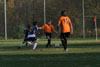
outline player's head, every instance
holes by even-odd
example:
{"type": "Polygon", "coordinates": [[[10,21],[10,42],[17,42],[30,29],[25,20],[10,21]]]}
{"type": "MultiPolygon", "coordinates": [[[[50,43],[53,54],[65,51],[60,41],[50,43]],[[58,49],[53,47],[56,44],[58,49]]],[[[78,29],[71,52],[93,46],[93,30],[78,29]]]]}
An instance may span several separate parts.
{"type": "Polygon", "coordinates": [[[30,24],[27,24],[27,28],[30,28],[30,24]]]}
{"type": "Polygon", "coordinates": [[[37,25],[37,21],[33,21],[33,24],[34,26],[37,25]]]}
{"type": "Polygon", "coordinates": [[[50,19],[48,22],[49,25],[52,23],[50,19]]]}
{"type": "Polygon", "coordinates": [[[64,9],[61,13],[61,16],[66,16],[67,11],[65,10],[64,9]]]}
{"type": "Polygon", "coordinates": [[[27,27],[28,29],[32,29],[33,25],[32,27],[32,24],[28,24],[27,27]]]}

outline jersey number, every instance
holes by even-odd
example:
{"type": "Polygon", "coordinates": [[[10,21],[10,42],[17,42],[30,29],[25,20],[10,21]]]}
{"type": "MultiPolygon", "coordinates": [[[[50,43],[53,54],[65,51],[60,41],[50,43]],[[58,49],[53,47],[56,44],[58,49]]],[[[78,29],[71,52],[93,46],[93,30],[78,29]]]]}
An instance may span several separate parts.
{"type": "Polygon", "coordinates": [[[64,21],[64,23],[68,23],[68,19],[63,19],[64,21]]]}

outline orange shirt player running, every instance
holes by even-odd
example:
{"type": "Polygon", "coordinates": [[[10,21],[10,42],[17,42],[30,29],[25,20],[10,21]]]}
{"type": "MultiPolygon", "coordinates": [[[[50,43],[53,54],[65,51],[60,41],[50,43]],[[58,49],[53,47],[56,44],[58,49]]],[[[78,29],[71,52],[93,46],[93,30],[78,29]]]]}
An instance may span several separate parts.
{"type": "Polygon", "coordinates": [[[48,43],[46,44],[46,48],[52,47],[51,46],[51,36],[52,30],[57,33],[55,30],[54,26],[51,24],[51,21],[49,21],[48,24],[43,25],[41,28],[42,29],[46,30],[45,31],[46,38],[48,39],[48,43]]]}

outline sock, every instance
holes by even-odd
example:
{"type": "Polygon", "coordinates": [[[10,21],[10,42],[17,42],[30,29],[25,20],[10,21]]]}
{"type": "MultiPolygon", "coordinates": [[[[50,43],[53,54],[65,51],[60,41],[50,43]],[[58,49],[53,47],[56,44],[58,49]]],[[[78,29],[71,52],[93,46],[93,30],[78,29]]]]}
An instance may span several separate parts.
{"type": "Polygon", "coordinates": [[[33,50],[35,50],[37,46],[37,43],[34,43],[33,46],[33,50]]]}
{"type": "Polygon", "coordinates": [[[64,48],[65,51],[66,49],[65,39],[64,39],[60,41],[62,41],[62,44],[64,48]]]}
{"type": "Polygon", "coordinates": [[[51,39],[48,39],[48,44],[47,42],[46,48],[51,47],[51,39]]]}
{"type": "Polygon", "coordinates": [[[64,40],[61,40],[63,47],[64,45],[64,40]]]}
{"type": "Polygon", "coordinates": [[[48,44],[51,44],[51,39],[48,39],[48,44]]]}
{"type": "Polygon", "coordinates": [[[64,43],[65,49],[64,47],[65,51],[67,47],[67,39],[65,37],[64,41],[65,39],[65,45],[64,43]]]}

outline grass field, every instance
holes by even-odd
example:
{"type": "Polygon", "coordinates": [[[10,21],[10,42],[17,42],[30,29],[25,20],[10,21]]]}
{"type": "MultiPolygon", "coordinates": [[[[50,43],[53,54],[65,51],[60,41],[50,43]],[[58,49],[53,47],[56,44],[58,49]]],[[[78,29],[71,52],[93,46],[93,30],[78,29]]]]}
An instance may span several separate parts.
{"type": "Polygon", "coordinates": [[[94,39],[72,39],[68,40],[68,45],[69,51],[64,51],[62,47],[62,46],[58,48],[55,48],[54,45],[56,43],[60,43],[60,40],[58,39],[55,40],[54,38],[52,41],[52,47],[50,48],[45,48],[46,40],[42,39],[41,38],[38,42],[38,45],[36,50],[34,51],[32,50],[32,46],[26,46],[28,47],[24,46],[22,49],[18,50],[17,48],[22,41],[23,40],[0,40],[0,67],[100,67],[100,39],[98,43],[96,43],[94,39]]]}

